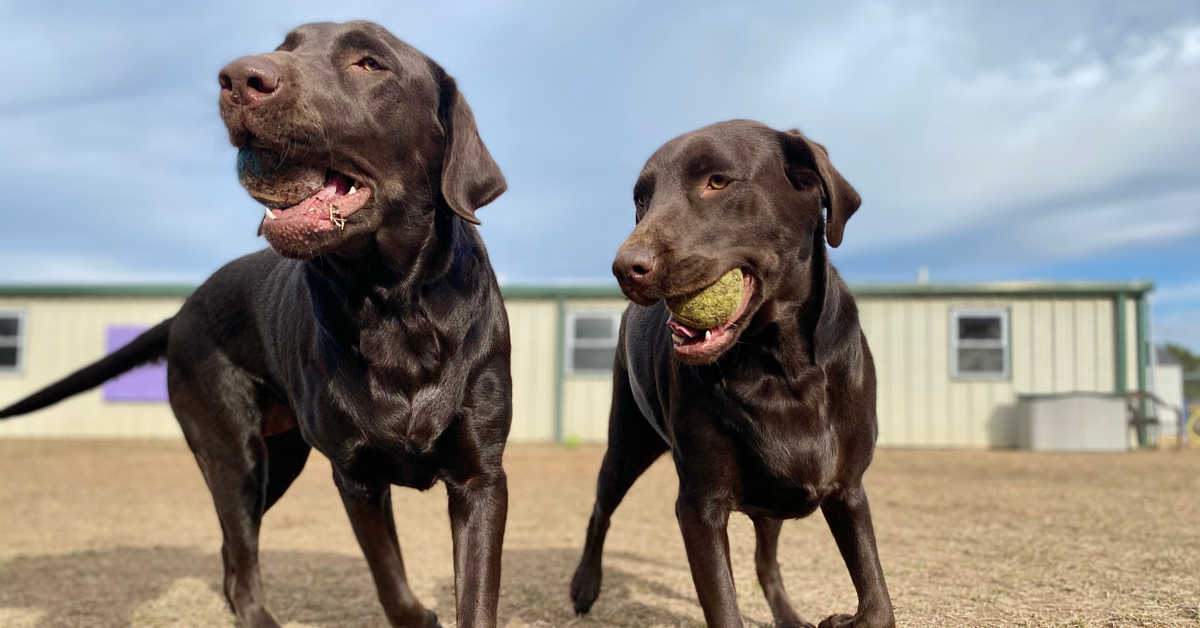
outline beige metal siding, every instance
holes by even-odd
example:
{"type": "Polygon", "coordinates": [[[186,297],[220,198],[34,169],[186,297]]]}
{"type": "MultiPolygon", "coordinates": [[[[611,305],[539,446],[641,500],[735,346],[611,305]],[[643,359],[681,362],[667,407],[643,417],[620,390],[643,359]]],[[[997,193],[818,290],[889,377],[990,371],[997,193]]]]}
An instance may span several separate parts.
{"type": "Polygon", "coordinates": [[[513,417],[509,440],[515,442],[551,442],[554,437],[554,381],[557,305],[553,299],[507,299],[505,304],[510,324],[512,348],[513,417]]]}
{"type": "MultiPolygon", "coordinates": [[[[862,326],[874,355],[878,379],[879,444],[884,446],[965,447],[1007,446],[1013,443],[1012,406],[1017,394],[1083,391],[1112,392],[1116,382],[1115,309],[1111,298],[907,297],[863,297],[858,298],[862,326]],[[954,308],[1001,308],[1009,310],[1011,379],[999,381],[965,381],[952,379],[949,372],[950,312],[954,308]]],[[[154,324],[176,313],[183,299],[163,297],[45,297],[37,298],[0,298],[0,308],[24,310],[28,327],[24,372],[0,375],[0,404],[16,400],[103,356],[105,331],[110,324],[154,324]]],[[[550,442],[555,436],[555,368],[557,356],[558,306],[554,298],[513,298],[506,301],[512,333],[514,418],[510,439],[519,442],[550,442]]],[[[51,437],[177,437],[180,433],[166,403],[105,403],[99,391],[91,391],[25,418],[0,423],[0,436],[51,437]]],[[[562,382],[562,436],[586,442],[605,441],[612,388],[609,376],[566,375],[562,382]]],[[[1136,302],[1130,298],[1126,313],[1126,377],[1130,390],[1137,385],[1136,302]]],[[[627,302],[620,298],[566,300],[567,311],[623,310],[627,302]]]]}
{"type": "MultiPolygon", "coordinates": [[[[1102,298],[912,298],[859,297],[861,323],[875,358],[879,386],[877,407],[880,425],[880,446],[945,446],[968,447],[1007,446],[1015,444],[1012,409],[1017,394],[1085,391],[1112,392],[1115,369],[1113,345],[1113,300],[1102,298]],[[957,380],[951,377],[948,360],[951,330],[948,325],[952,308],[992,308],[1009,310],[1011,378],[992,381],[957,380]]],[[[1131,362],[1136,362],[1134,340],[1128,342],[1131,362]]],[[[1137,375],[1133,365],[1129,377],[1137,375]]]]}
{"type": "Polygon", "coordinates": [[[1131,298],[1126,300],[1126,311],[1125,315],[1126,329],[1125,339],[1126,373],[1126,389],[1132,391],[1137,390],[1138,381],[1137,342],[1137,301],[1131,298]]]}
{"type": "MultiPolygon", "coordinates": [[[[152,325],[175,314],[184,301],[180,298],[138,297],[99,297],[55,298],[0,298],[0,308],[25,311],[27,324],[25,366],[23,372],[0,375],[0,405],[15,401],[104,356],[106,329],[111,325],[137,324],[152,325]]],[[[507,302],[512,332],[514,418],[511,436],[514,441],[549,441],[553,439],[553,381],[556,308],[554,300],[517,299],[507,302]]],[[[175,438],[182,435],[167,403],[157,402],[105,402],[97,388],[25,417],[0,422],[0,437],[143,438],[175,438]]]]}
{"type": "Polygon", "coordinates": [[[563,435],[568,441],[593,442],[606,442],[612,393],[611,377],[589,376],[571,376],[564,383],[564,406],[563,435]]]}
{"type": "Polygon", "coordinates": [[[1115,334],[1115,307],[1111,300],[1098,300],[1095,304],[1094,310],[1095,316],[1095,354],[1096,390],[1109,391],[1114,391],[1116,384],[1115,353],[1116,349],[1115,334]]]}
{"type": "MultiPolygon", "coordinates": [[[[0,309],[20,309],[26,312],[27,331],[25,370],[14,374],[0,374],[0,405],[6,405],[23,397],[104,356],[106,332],[108,325],[138,324],[151,326],[175,314],[183,303],[181,298],[160,297],[104,298],[0,298],[0,309]]],[[[174,438],[182,435],[167,403],[160,402],[105,402],[97,388],[30,415],[0,422],[0,437],[141,438],[174,438]]]]}
{"type": "MultiPolygon", "coordinates": [[[[578,440],[582,442],[605,442],[607,438],[609,413],[611,407],[612,383],[610,375],[566,375],[564,380],[563,419],[563,438],[570,440],[578,440]]],[[[624,311],[628,302],[622,298],[601,299],[569,299],[566,304],[567,312],[600,311],[624,311]]]]}

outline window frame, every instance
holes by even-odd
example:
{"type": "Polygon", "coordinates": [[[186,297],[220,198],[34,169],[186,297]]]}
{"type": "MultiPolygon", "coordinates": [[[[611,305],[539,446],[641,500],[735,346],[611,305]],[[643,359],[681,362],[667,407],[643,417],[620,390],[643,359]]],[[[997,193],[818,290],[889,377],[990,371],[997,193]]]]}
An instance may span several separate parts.
{"type": "Polygon", "coordinates": [[[965,381],[1011,381],[1012,349],[1010,327],[1010,311],[1006,308],[950,308],[950,351],[949,362],[951,379],[965,381]],[[1003,371],[981,372],[960,372],[958,361],[959,349],[1002,349],[1003,371]],[[959,335],[959,319],[964,318],[985,318],[983,317],[1000,318],[1001,337],[997,340],[961,339],[959,335]]]}
{"type": "Polygon", "coordinates": [[[8,342],[8,337],[0,337],[0,346],[14,346],[17,350],[17,360],[15,366],[0,365],[0,375],[24,374],[27,361],[26,355],[28,350],[28,322],[29,318],[26,310],[10,308],[0,308],[0,318],[15,317],[18,322],[18,332],[12,344],[8,342]]]}
{"type": "Polygon", "coordinates": [[[569,376],[599,376],[612,377],[612,364],[602,369],[576,369],[574,362],[574,349],[579,348],[591,348],[616,349],[620,340],[619,327],[623,310],[579,310],[566,312],[564,352],[564,373],[569,376]],[[575,338],[576,322],[580,318],[610,318],[613,323],[613,335],[611,340],[591,339],[579,339],[575,338]]]}

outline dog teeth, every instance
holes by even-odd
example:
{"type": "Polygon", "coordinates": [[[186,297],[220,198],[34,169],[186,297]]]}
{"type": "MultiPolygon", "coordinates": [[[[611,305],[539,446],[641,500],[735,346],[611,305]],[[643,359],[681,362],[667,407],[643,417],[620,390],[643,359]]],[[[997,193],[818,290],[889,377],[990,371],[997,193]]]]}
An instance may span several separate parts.
{"type": "Polygon", "coordinates": [[[675,344],[683,344],[686,340],[681,336],[677,334],[672,333],[672,339],[675,344]]]}
{"type": "Polygon", "coordinates": [[[711,335],[711,330],[706,330],[705,335],[705,341],[707,341],[710,339],[711,335]]]}
{"type": "Polygon", "coordinates": [[[272,213],[272,212],[270,208],[265,208],[265,215],[267,219],[274,220],[278,218],[272,213]]]}
{"type": "Polygon", "coordinates": [[[353,186],[353,184],[347,193],[352,195],[352,194],[356,193],[356,186],[353,186]]]}

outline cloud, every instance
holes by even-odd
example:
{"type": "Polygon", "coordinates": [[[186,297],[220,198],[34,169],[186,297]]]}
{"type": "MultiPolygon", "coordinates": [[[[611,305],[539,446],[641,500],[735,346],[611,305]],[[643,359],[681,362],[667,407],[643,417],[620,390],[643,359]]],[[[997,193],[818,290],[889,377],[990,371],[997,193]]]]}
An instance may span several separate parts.
{"type": "Polygon", "coordinates": [[[525,0],[438,3],[314,2],[265,3],[220,1],[149,8],[141,3],[8,4],[0,6],[0,52],[8,61],[7,84],[20,86],[0,94],[0,220],[0,281],[205,276],[230,259],[264,246],[254,235],[259,210],[236,185],[233,157],[216,114],[216,72],[237,56],[273,49],[295,24],[320,20],[375,19],[430,55],[457,78],[476,114],[484,138],[509,179],[509,192],[479,213],[492,261],[511,282],[607,278],[613,253],[632,227],[631,184],[647,157],[666,140],[697,127],[726,118],[755,118],[779,128],[799,127],[829,148],[834,162],[866,199],[835,258],[850,278],[907,278],[919,263],[933,263],[935,277],[981,280],[1026,276],[1069,279],[1102,272],[1123,279],[1133,259],[1166,290],[1184,282],[1185,251],[1200,247],[1200,8],[1195,2],[1099,3],[1083,0],[983,4],[928,0],[830,3],[565,3],[525,0]]]}

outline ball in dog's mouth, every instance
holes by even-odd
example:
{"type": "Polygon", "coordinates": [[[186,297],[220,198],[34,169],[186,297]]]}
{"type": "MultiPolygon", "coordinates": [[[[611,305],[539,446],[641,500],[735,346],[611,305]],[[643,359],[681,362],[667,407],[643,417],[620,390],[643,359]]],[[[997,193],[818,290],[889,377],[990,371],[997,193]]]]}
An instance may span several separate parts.
{"type": "Polygon", "coordinates": [[[740,268],[736,268],[726,273],[715,282],[702,289],[689,293],[665,299],[669,312],[680,322],[695,329],[708,329],[714,327],[727,320],[740,304],[743,290],[743,274],[740,268]]]}
{"type": "Polygon", "coordinates": [[[310,166],[286,159],[280,153],[260,147],[246,147],[239,150],[238,163],[239,181],[252,197],[265,206],[261,232],[276,249],[303,248],[314,235],[344,229],[349,217],[363,207],[370,196],[370,190],[360,186],[350,177],[335,170],[310,166]]]}
{"type": "Polygon", "coordinates": [[[237,164],[239,181],[252,197],[270,209],[282,209],[298,204],[323,188],[327,177],[326,169],[315,168],[284,159],[282,155],[274,151],[258,147],[246,147],[239,150],[237,164]]]}
{"type": "Polygon", "coordinates": [[[682,361],[695,364],[707,363],[716,360],[735,341],[737,334],[736,327],[744,314],[754,291],[754,282],[752,276],[737,269],[736,275],[732,270],[705,290],[718,286],[721,294],[714,297],[714,302],[699,315],[695,308],[681,307],[680,297],[668,298],[667,303],[671,315],[667,323],[671,331],[674,352],[682,361]],[[678,314],[674,313],[676,309],[685,310],[678,314]]]}

